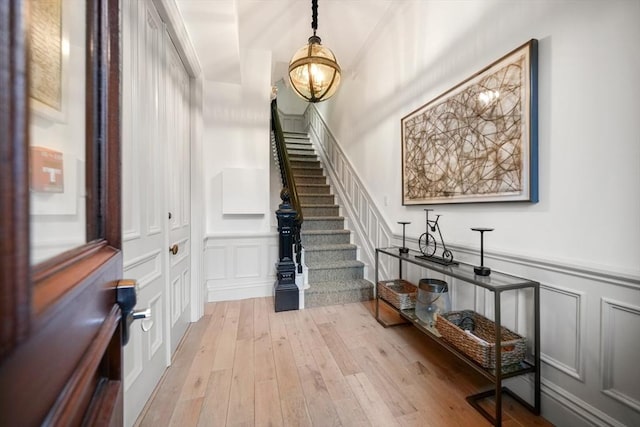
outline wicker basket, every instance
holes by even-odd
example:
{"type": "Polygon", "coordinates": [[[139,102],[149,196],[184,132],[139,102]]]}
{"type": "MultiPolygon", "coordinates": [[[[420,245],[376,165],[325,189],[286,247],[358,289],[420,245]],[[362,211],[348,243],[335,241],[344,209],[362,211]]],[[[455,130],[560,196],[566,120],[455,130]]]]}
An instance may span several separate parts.
{"type": "Polygon", "coordinates": [[[377,290],[379,297],[380,297],[395,307],[400,310],[413,309],[415,305],[417,290],[416,286],[402,279],[396,279],[398,280],[382,281],[378,282],[377,290]]]}
{"type": "MultiPolygon", "coordinates": [[[[448,312],[437,316],[436,327],[444,339],[448,341],[465,354],[485,368],[495,369],[495,323],[472,310],[448,312]],[[470,332],[461,329],[461,325],[470,332]]],[[[502,367],[519,363],[523,361],[526,353],[526,339],[504,327],[501,327],[501,345],[502,367]]]]}

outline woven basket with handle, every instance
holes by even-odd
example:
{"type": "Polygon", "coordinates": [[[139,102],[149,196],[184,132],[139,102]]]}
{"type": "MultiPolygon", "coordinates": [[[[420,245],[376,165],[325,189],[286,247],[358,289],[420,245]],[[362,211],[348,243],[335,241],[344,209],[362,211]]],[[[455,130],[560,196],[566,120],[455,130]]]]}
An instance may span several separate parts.
{"type": "Polygon", "coordinates": [[[383,281],[378,282],[377,291],[379,296],[399,310],[404,310],[414,308],[417,294],[417,287],[409,282],[401,279],[395,279],[397,280],[383,281]]]}
{"type": "MultiPolygon", "coordinates": [[[[485,368],[495,369],[495,345],[496,327],[494,322],[471,310],[462,310],[437,315],[436,328],[444,339],[452,344],[462,352],[485,368]]],[[[526,352],[526,339],[504,327],[501,327],[501,344],[502,366],[517,364],[524,360],[526,352]]]]}

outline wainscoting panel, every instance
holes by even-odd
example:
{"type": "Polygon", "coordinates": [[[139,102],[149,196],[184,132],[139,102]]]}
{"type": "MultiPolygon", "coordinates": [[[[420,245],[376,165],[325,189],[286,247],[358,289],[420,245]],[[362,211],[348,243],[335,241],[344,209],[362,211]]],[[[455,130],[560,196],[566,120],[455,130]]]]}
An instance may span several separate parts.
{"type": "MultiPolygon", "coordinates": [[[[541,302],[542,414],[557,426],[640,426],[640,371],[637,367],[640,359],[640,277],[618,272],[571,264],[561,260],[538,258],[515,252],[485,251],[485,264],[495,271],[501,271],[540,282],[541,302]]],[[[385,236],[389,236],[390,245],[402,246],[402,234],[394,235],[357,173],[315,107],[311,104],[305,113],[305,119],[312,141],[325,165],[328,176],[353,231],[355,243],[359,246],[363,261],[371,266],[370,277],[374,275],[375,246],[388,246],[385,236]]],[[[533,291],[504,291],[501,312],[503,324],[528,338],[528,347],[531,354],[534,334],[533,291]]],[[[450,281],[454,308],[471,308],[493,319],[495,297],[491,292],[475,289],[451,279],[444,279],[450,281]]],[[[448,242],[457,260],[476,265],[479,257],[478,248],[448,242]]],[[[508,385],[526,399],[531,399],[533,386],[531,376],[520,376],[507,381],[508,385]]],[[[380,280],[398,277],[398,262],[388,257],[380,257],[380,280]]],[[[416,266],[406,265],[403,276],[416,284],[421,277],[439,277],[416,266]]],[[[418,250],[417,236],[407,236],[407,247],[418,250]]]]}
{"type": "Polygon", "coordinates": [[[282,122],[282,128],[289,131],[298,132],[304,132],[305,130],[303,117],[299,115],[288,115],[283,113],[279,110],[279,115],[282,122]]]}
{"type": "Polygon", "coordinates": [[[261,247],[259,243],[253,244],[240,244],[235,247],[234,262],[235,260],[234,270],[236,278],[245,279],[255,279],[260,277],[260,267],[258,263],[249,261],[260,259],[261,251],[261,247]]]}
{"type": "Polygon", "coordinates": [[[640,371],[637,367],[640,356],[640,307],[613,300],[606,298],[602,298],[602,391],[607,395],[640,413],[640,371]],[[636,367],[633,369],[627,369],[632,366],[636,367]]]}
{"type": "Polygon", "coordinates": [[[275,231],[270,233],[252,234],[241,233],[235,234],[216,234],[208,235],[205,240],[204,256],[205,264],[205,277],[208,301],[220,301],[269,296],[273,294],[273,288],[276,278],[276,264],[278,260],[278,236],[275,231]]]}
{"type": "Polygon", "coordinates": [[[205,280],[210,281],[220,281],[226,279],[228,275],[227,268],[228,263],[227,260],[227,247],[220,245],[215,245],[211,244],[210,246],[205,246],[205,255],[206,253],[205,262],[205,280]]]}
{"type": "Polygon", "coordinates": [[[541,329],[547,332],[541,338],[542,360],[557,369],[579,380],[584,382],[584,374],[582,370],[583,353],[582,349],[584,326],[584,293],[542,284],[541,289],[541,329]]]}

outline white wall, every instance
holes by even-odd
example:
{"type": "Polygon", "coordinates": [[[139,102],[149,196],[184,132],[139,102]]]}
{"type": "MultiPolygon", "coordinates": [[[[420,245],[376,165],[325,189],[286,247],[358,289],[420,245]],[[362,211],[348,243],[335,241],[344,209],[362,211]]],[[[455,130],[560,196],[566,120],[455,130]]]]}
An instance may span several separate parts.
{"type": "Polygon", "coordinates": [[[205,264],[205,279],[209,301],[235,299],[270,295],[275,278],[275,271],[267,266],[276,263],[277,253],[272,250],[276,233],[273,229],[275,208],[271,197],[273,172],[270,134],[271,52],[251,50],[244,53],[241,59],[241,84],[235,84],[204,80],[203,147],[203,158],[206,229],[204,254],[205,264]],[[231,185],[232,191],[225,191],[223,180],[234,176],[239,171],[252,179],[243,179],[242,185],[231,185]],[[243,203],[237,202],[250,200],[250,205],[243,208],[243,203]]]}
{"type": "Polygon", "coordinates": [[[408,2],[392,17],[333,100],[319,105],[320,111],[388,222],[399,233],[397,221],[408,220],[407,235],[418,237],[424,230],[424,206],[406,207],[401,206],[401,172],[400,119],[532,37],[539,39],[539,174],[540,202],[536,204],[478,204],[437,206],[446,240],[477,247],[479,237],[468,229],[472,226],[491,226],[497,229],[485,239],[488,248],[636,275],[640,274],[640,122],[640,86],[636,81],[640,71],[640,56],[636,42],[640,37],[640,3],[636,1],[593,1],[581,2],[535,1],[461,1],[457,2],[408,2]]]}
{"type": "Polygon", "coordinates": [[[269,190],[270,146],[269,121],[271,56],[268,52],[252,51],[243,58],[243,84],[220,83],[204,80],[204,146],[205,168],[206,234],[234,231],[252,232],[263,232],[269,230],[270,220],[268,201],[269,190]],[[224,169],[233,169],[262,170],[262,178],[237,189],[237,198],[258,193],[263,196],[253,202],[261,208],[262,213],[224,215],[222,184],[224,169]]]}
{"type": "MultiPolygon", "coordinates": [[[[402,230],[396,221],[412,221],[406,229],[410,247],[417,247],[417,237],[424,232],[424,206],[402,207],[400,119],[531,38],[539,39],[539,203],[438,205],[444,237],[460,260],[477,263],[478,235],[468,229],[473,226],[489,226],[497,229],[486,236],[487,265],[541,282],[543,415],[558,425],[640,425],[640,377],[635,362],[640,356],[640,347],[636,344],[640,326],[640,121],[640,87],[635,80],[640,73],[640,55],[636,43],[640,38],[640,1],[482,1],[426,2],[414,1],[401,3],[355,68],[346,72],[342,87],[332,100],[317,105],[322,119],[310,112],[308,119],[317,145],[325,150],[335,174],[334,187],[344,189],[344,200],[351,203],[352,221],[367,230],[372,245],[384,246],[389,240],[385,230],[392,228],[395,245],[402,230]]],[[[529,298],[517,298],[515,315],[506,305],[505,324],[523,333],[530,333],[530,325],[517,319],[517,310],[527,307],[529,298]]],[[[511,386],[526,390],[526,382],[511,386]]],[[[385,272],[394,275],[390,265],[385,272]]]]}
{"type": "Polygon", "coordinates": [[[303,99],[294,92],[287,77],[276,82],[276,86],[278,90],[277,97],[278,108],[282,113],[292,115],[303,115],[309,103],[303,99]]]}

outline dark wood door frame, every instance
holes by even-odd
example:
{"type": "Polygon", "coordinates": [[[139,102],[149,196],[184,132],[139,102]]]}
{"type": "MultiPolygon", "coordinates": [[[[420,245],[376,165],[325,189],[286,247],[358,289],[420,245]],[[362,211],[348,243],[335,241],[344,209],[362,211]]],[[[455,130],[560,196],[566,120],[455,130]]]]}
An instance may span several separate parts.
{"type": "Polygon", "coordinates": [[[29,116],[27,43],[28,23],[26,0],[0,0],[0,157],[0,425],[122,425],[122,364],[120,311],[115,302],[115,288],[122,273],[120,196],[120,13],[119,0],[88,0],[87,65],[87,234],[89,243],[32,268],[29,262],[29,193],[28,170],[29,116]]]}

